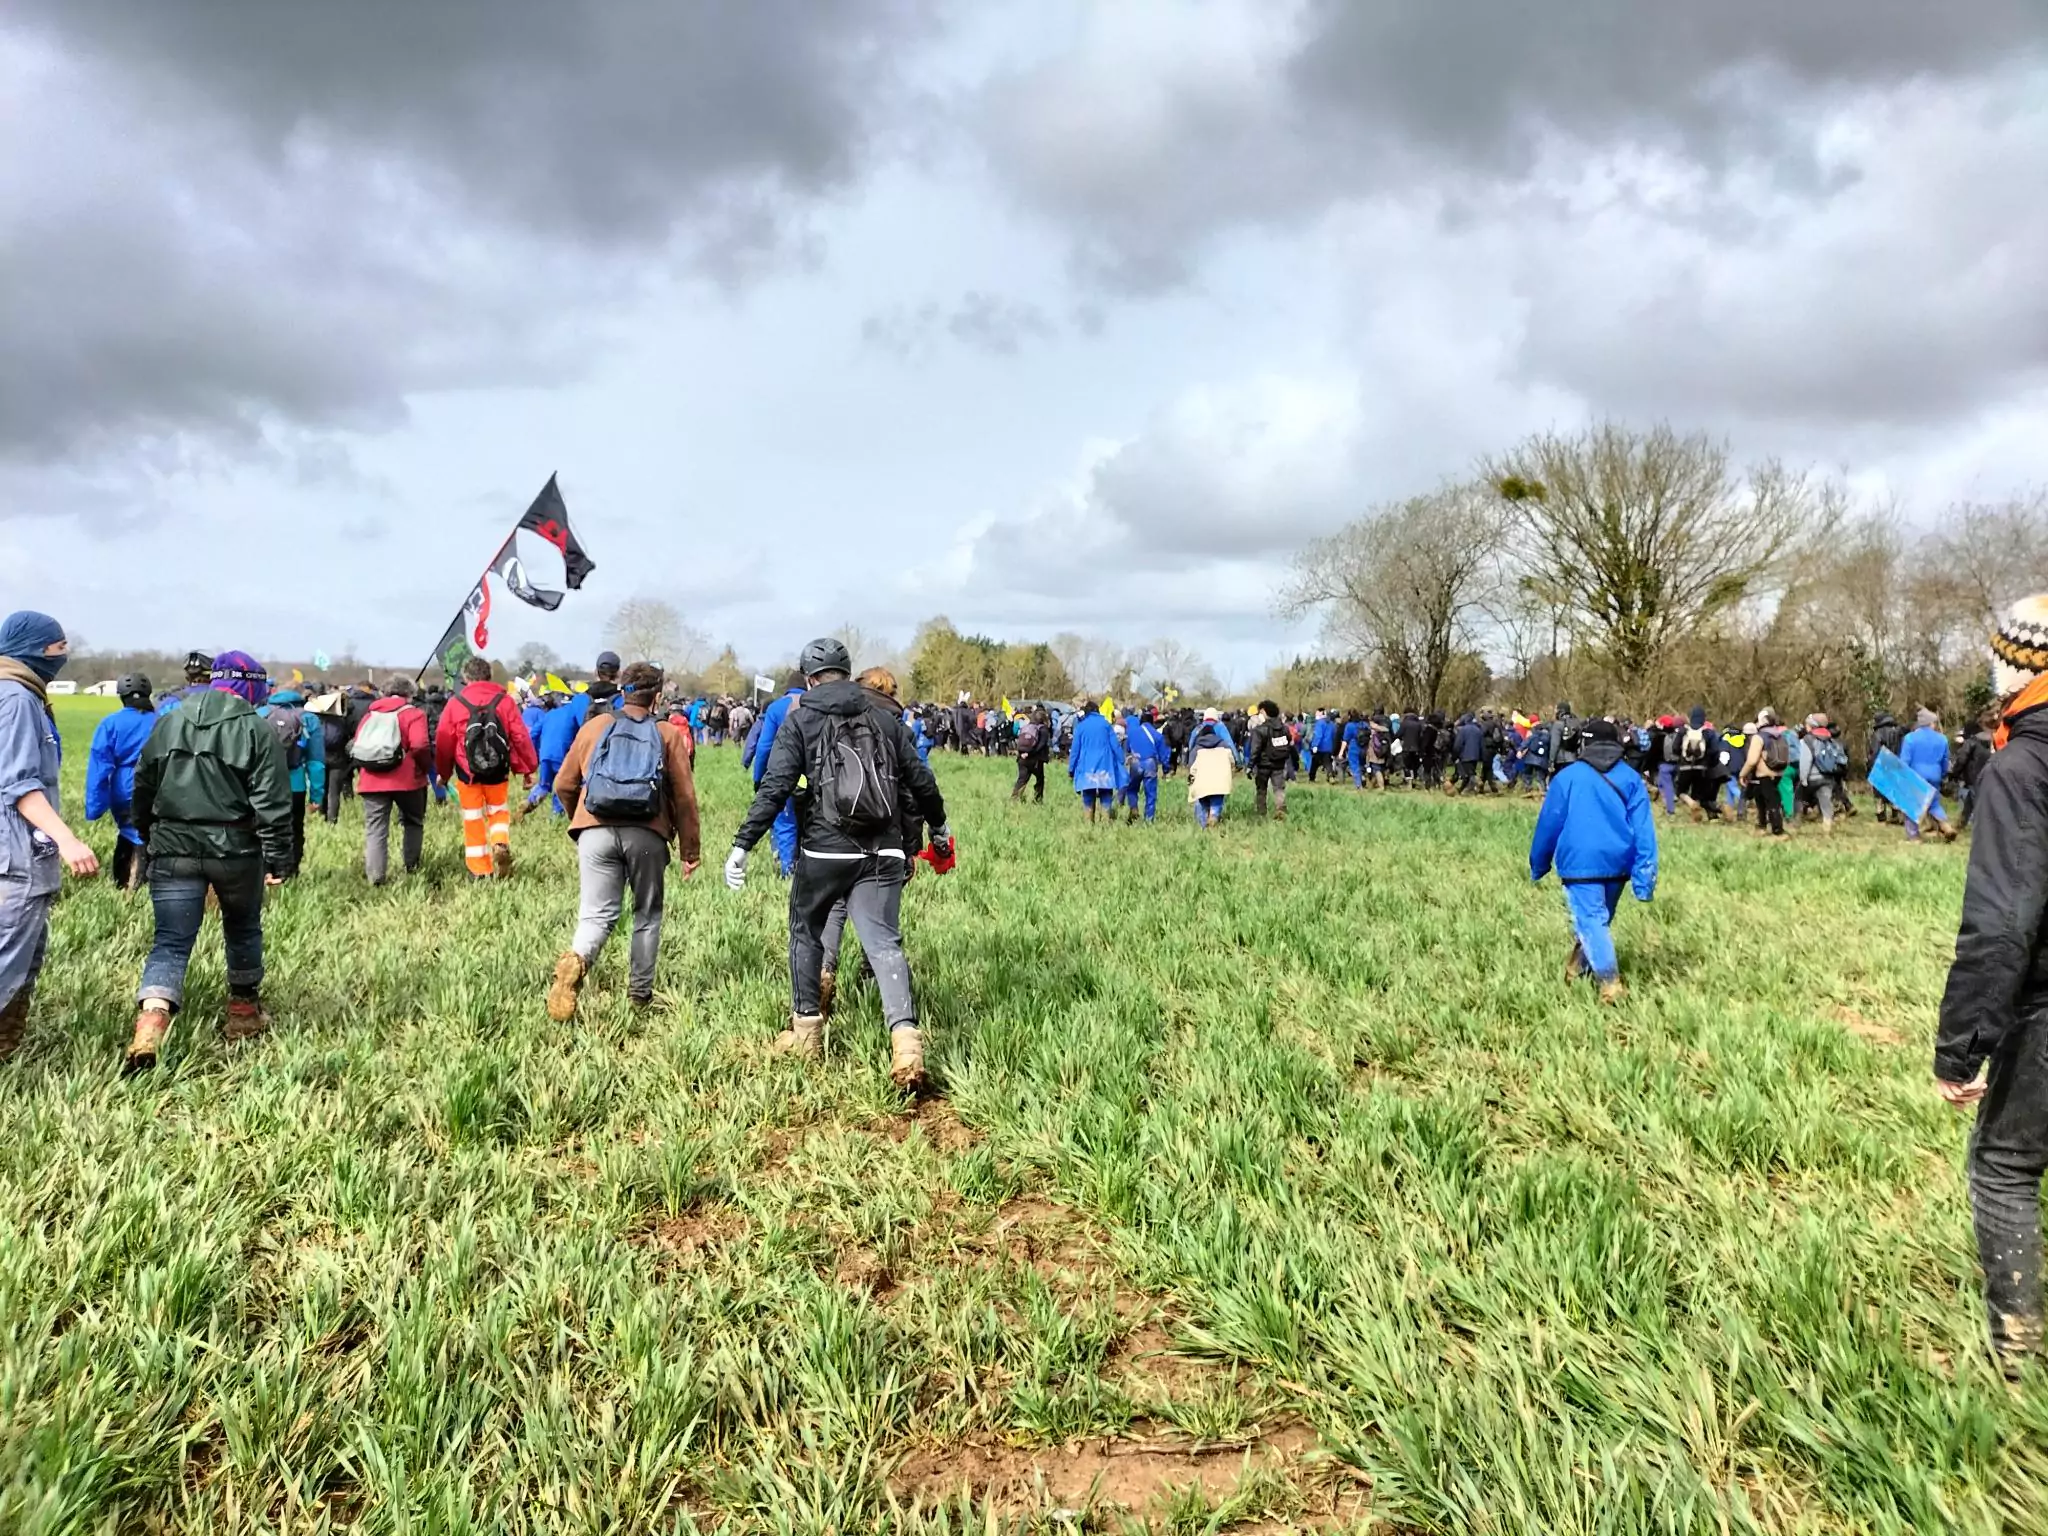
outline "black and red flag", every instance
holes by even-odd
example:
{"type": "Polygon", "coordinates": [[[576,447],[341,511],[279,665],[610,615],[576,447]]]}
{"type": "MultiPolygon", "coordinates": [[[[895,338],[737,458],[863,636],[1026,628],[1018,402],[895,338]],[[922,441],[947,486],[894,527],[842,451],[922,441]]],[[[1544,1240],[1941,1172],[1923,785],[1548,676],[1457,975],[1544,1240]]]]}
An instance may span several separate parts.
{"type": "Polygon", "coordinates": [[[487,653],[491,607],[490,578],[495,575],[507,590],[523,602],[546,611],[556,611],[568,590],[578,590],[595,566],[575,534],[555,476],[551,477],[513,528],[447,628],[428,666],[438,662],[449,680],[456,679],[464,660],[487,653]],[[562,588],[539,584],[528,564],[530,558],[551,565],[538,546],[544,544],[560,559],[562,588]],[[537,541],[522,548],[523,538],[537,541]]]}

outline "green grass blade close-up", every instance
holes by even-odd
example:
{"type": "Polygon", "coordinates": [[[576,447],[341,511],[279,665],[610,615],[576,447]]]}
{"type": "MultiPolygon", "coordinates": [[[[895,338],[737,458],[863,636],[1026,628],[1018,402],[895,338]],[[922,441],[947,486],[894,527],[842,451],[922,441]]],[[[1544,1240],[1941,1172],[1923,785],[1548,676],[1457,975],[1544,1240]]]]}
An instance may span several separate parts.
{"type": "MultiPolygon", "coordinates": [[[[741,894],[715,878],[751,790],[731,748],[699,753],[706,870],[670,884],[654,1010],[627,1006],[623,930],[607,946],[572,1024],[549,1023],[541,996],[576,912],[574,845],[545,814],[518,824],[510,882],[469,883],[453,806],[430,813],[425,870],[372,891],[362,880],[360,809],[309,826],[306,871],[265,905],[269,1036],[229,1047],[218,918],[208,916],[181,1013],[155,1072],[120,1075],[151,918],[148,897],[67,880],[25,1046],[0,1079],[0,1532],[21,1536],[148,1532],[552,1533],[1371,1530],[1455,1533],[1994,1532],[2048,1529],[2048,1387],[2004,1384],[1988,1361],[1961,1165],[1967,1123],[1930,1091],[1929,1049],[1963,884],[1964,847],[1910,846],[1866,812],[1828,838],[1664,822],[1658,897],[1620,913],[1621,1004],[1563,980],[1569,927],[1557,885],[1527,880],[1534,803],[1296,786],[1284,825],[1255,820],[1243,780],[1220,829],[1199,833],[1172,782],[1157,825],[1085,826],[1055,767],[1046,805],[1011,804],[1007,763],[935,758],[962,852],[957,874],[913,881],[903,906],[932,1079],[915,1100],[893,1088],[878,995],[848,959],[822,1065],[766,1054],[788,1014],[785,891],[764,851],[741,894]]],[[[65,809],[76,825],[95,700],[64,701],[65,809]]]]}

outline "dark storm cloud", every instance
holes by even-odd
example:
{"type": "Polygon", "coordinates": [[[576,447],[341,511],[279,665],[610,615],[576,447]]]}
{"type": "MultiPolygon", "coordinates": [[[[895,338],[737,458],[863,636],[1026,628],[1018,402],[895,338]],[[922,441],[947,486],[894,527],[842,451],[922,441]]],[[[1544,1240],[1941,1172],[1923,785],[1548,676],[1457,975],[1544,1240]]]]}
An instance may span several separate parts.
{"type": "Polygon", "coordinates": [[[0,437],[0,454],[47,462],[135,457],[144,442],[196,440],[217,453],[261,457],[271,428],[380,429],[403,419],[407,394],[424,389],[563,381],[602,334],[574,334],[586,305],[628,297],[645,274],[679,266],[728,284],[791,246],[806,203],[843,185],[861,168],[894,77],[891,48],[917,36],[924,20],[914,1],[679,3],[675,0],[373,0],[362,5],[246,5],[227,0],[14,0],[0,19],[0,437]]]}
{"type": "Polygon", "coordinates": [[[894,44],[918,21],[911,0],[744,0],[361,0],[348,4],[249,4],[244,0],[11,0],[10,25],[49,37],[62,51],[116,65],[138,85],[188,92],[240,121],[254,140],[277,149],[308,130],[445,176],[447,188],[522,226],[560,226],[593,243],[656,237],[733,182],[761,178],[813,191],[843,179],[859,154],[894,44]]]}
{"type": "Polygon", "coordinates": [[[1291,79],[1319,116],[1443,151],[1489,169],[1525,170],[1537,131],[1548,129],[1593,142],[1677,133],[1703,154],[1770,136],[1768,121],[1815,92],[1978,73],[2048,41],[2048,9],[2035,0],[1721,0],[1566,0],[1541,6],[1518,0],[1388,0],[1370,5],[1318,0],[1289,67],[1291,79]],[[1761,92],[1737,88],[1744,71],[1758,71],[1761,92]]]}

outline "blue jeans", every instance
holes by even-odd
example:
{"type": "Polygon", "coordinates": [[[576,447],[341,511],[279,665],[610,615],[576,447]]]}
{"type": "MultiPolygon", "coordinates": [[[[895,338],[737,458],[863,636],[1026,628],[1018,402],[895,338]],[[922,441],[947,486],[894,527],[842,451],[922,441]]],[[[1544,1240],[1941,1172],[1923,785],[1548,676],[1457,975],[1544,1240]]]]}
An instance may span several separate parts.
{"type": "Polygon", "coordinates": [[[1220,821],[1228,796],[1204,796],[1197,800],[1194,809],[1195,818],[1199,826],[1207,827],[1220,821]]]}
{"type": "Polygon", "coordinates": [[[1619,980],[1618,958],[1611,935],[1611,924],[1628,881],[1622,879],[1566,883],[1564,889],[1578,948],[1595,978],[1602,983],[1619,980]]]}
{"type": "Polygon", "coordinates": [[[1118,799],[1135,810],[1139,804],[1142,786],[1144,819],[1149,822],[1156,818],[1159,778],[1156,770],[1149,773],[1142,772],[1128,779],[1118,799]]]}
{"type": "Polygon", "coordinates": [[[150,866],[150,891],[155,922],[155,941],[143,969],[137,1000],[168,1000],[174,1012],[181,1005],[187,968],[203,922],[208,889],[217,895],[225,945],[227,978],[232,995],[254,996],[265,977],[261,917],[265,889],[262,860],[253,857],[237,859],[156,858],[150,866]]]}
{"type": "Polygon", "coordinates": [[[1657,767],[1657,784],[1667,817],[1675,815],[1675,764],[1663,763],[1657,767]]]}

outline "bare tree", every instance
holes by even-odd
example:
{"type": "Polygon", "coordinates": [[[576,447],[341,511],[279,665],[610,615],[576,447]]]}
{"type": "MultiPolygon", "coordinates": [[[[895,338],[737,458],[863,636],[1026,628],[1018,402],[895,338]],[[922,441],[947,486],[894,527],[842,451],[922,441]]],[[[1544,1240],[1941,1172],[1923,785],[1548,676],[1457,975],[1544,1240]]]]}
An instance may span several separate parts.
{"type": "Polygon", "coordinates": [[[528,640],[516,651],[509,665],[510,670],[514,675],[527,676],[537,673],[552,673],[560,670],[562,663],[558,655],[546,643],[536,640],[528,640]]]}
{"type": "Polygon", "coordinates": [[[2020,597],[2048,589],[2048,490],[2037,490],[2029,495],[1994,504],[1967,503],[1949,507],[1926,546],[1924,571],[1927,579],[1944,589],[1941,595],[1954,607],[1953,621],[1971,631],[1970,644],[1980,640],[2010,603],[2020,597]]]}
{"type": "Polygon", "coordinates": [[[1703,435],[1681,435],[1664,425],[1642,433],[1609,421],[1574,435],[1539,434],[1483,466],[1484,479],[1522,516],[1518,554],[1532,591],[1570,615],[1576,627],[1599,646],[1611,671],[1625,688],[1639,688],[1652,676],[1670,643],[1760,594],[1781,571],[1788,555],[1824,535],[1840,513],[1839,491],[1769,459],[1738,472],[1725,444],[1703,435]]]}
{"type": "Polygon", "coordinates": [[[1300,553],[1278,603],[1289,618],[1320,612],[1330,642],[1360,660],[1404,701],[1439,708],[1454,657],[1477,647],[1479,629],[1502,578],[1501,562],[1509,516],[1499,497],[1483,485],[1451,484],[1429,494],[1379,508],[1300,553]]]}
{"type": "Polygon", "coordinates": [[[1068,632],[1053,635],[1048,644],[1068,675],[1079,689],[1091,695],[1105,692],[1128,691],[1129,676],[1135,669],[1132,653],[1107,639],[1068,632]]]}
{"type": "Polygon", "coordinates": [[[637,595],[622,602],[610,617],[605,632],[607,642],[628,662],[645,660],[667,667],[684,645],[684,625],[680,614],[673,604],[658,598],[637,595]]]}

